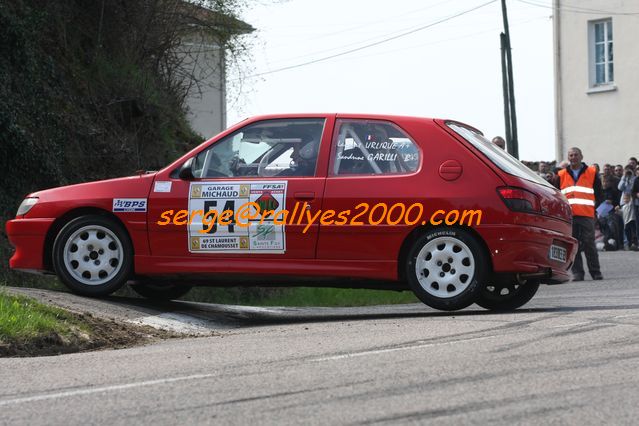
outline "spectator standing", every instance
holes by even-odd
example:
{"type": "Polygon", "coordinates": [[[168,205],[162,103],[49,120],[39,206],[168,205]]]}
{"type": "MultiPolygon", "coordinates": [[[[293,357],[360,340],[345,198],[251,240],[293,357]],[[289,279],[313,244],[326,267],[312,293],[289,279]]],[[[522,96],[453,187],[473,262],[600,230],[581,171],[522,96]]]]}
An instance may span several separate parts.
{"type": "MultiPolygon", "coordinates": [[[[631,198],[633,201],[635,212],[636,221],[635,224],[637,245],[639,246],[639,165],[635,169],[635,178],[632,186],[631,193],[631,198]]],[[[632,156],[631,160],[634,158],[632,156]]]]}
{"type": "Polygon", "coordinates": [[[539,162],[538,171],[538,175],[545,179],[550,171],[549,164],[543,161],[541,161],[539,162]]]}
{"type": "Polygon", "coordinates": [[[505,151],[506,149],[506,141],[500,136],[495,136],[493,139],[493,143],[505,151]]]}
{"type": "Polygon", "coordinates": [[[624,223],[621,212],[619,212],[619,203],[621,198],[621,194],[614,182],[614,176],[610,175],[606,176],[602,176],[603,185],[604,203],[610,206],[610,211],[603,212],[604,209],[597,209],[599,226],[604,236],[604,249],[607,251],[612,251],[623,248],[624,237],[624,223]]]}
{"type": "Polygon", "coordinates": [[[614,207],[618,207],[620,202],[621,196],[621,192],[618,188],[618,184],[615,186],[615,180],[614,176],[610,175],[611,176],[604,176],[602,179],[602,186],[604,198],[605,201],[609,201],[614,207]]]}
{"type": "Polygon", "coordinates": [[[624,216],[624,231],[626,236],[630,235],[634,236],[632,240],[628,239],[628,243],[631,249],[636,245],[636,240],[639,233],[636,219],[637,213],[637,201],[635,189],[635,183],[637,179],[634,170],[630,164],[625,167],[623,175],[618,185],[618,189],[622,192],[622,202],[620,203],[623,207],[622,212],[624,216]],[[630,212],[627,210],[633,210],[630,212]]]}
{"type": "Polygon", "coordinates": [[[573,215],[573,235],[579,242],[578,251],[572,269],[573,281],[583,281],[585,275],[581,253],[584,252],[591,277],[595,280],[602,280],[603,276],[601,272],[595,241],[595,209],[596,201],[602,200],[603,196],[601,181],[594,166],[589,166],[582,162],[583,154],[579,148],[574,147],[568,150],[569,165],[558,172],[560,180],[559,188],[568,199],[573,215]]]}
{"type": "Polygon", "coordinates": [[[621,179],[623,176],[623,166],[619,164],[614,167],[614,169],[613,174],[619,179],[621,179]]]}
{"type": "Polygon", "coordinates": [[[616,189],[618,186],[620,178],[617,177],[614,173],[614,169],[612,165],[608,164],[604,164],[603,168],[603,172],[601,177],[602,179],[602,184],[604,180],[604,179],[609,178],[611,181],[611,183],[616,189]]]}
{"type": "Polygon", "coordinates": [[[632,189],[632,194],[635,199],[635,200],[639,199],[639,165],[635,170],[635,175],[633,184],[632,189]]]}
{"type": "Polygon", "coordinates": [[[537,174],[552,185],[554,186],[558,186],[558,178],[554,171],[550,167],[548,163],[543,161],[539,161],[538,170],[537,174]]]}
{"type": "Polygon", "coordinates": [[[621,209],[624,225],[624,233],[628,243],[628,249],[635,251],[639,250],[637,243],[637,230],[636,211],[633,204],[631,195],[627,193],[623,193],[621,199],[621,203],[620,211],[621,209]]]}
{"type": "Polygon", "coordinates": [[[492,143],[496,145],[501,148],[501,149],[506,150],[506,141],[500,136],[496,136],[492,139],[492,143]]]}

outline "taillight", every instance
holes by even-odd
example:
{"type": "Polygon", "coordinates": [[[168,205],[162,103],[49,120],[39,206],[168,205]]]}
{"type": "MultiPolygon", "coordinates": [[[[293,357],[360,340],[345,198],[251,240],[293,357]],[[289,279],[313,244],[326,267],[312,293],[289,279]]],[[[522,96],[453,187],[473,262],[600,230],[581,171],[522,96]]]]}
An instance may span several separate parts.
{"type": "Polygon", "coordinates": [[[497,190],[502,199],[508,208],[514,211],[532,213],[541,213],[541,204],[538,196],[531,192],[520,188],[508,187],[499,187],[497,190]]]}

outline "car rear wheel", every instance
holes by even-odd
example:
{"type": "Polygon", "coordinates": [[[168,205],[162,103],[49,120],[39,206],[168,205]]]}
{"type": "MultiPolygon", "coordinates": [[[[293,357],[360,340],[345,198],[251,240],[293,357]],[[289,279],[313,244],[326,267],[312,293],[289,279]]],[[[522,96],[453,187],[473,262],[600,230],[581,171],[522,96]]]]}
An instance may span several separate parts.
{"type": "Polygon", "coordinates": [[[131,285],[131,287],[135,292],[141,296],[152,300],[161,301],[166,301],[180,298],[186,294],[191,290],[192,286],[187,285],[167,284],[147,282],[131,285]]]}
{"type": "Polygon", "coordinates": [[[532,281],[521,283],[515,281],[498,284],[490,284],[485,287],[480,294],[476,302],[480,306],[486,309],[498,311],[507,311],[514,310],[522,306],[532,299],[538,290],[540,283],[532,281]]]}
{"type": "Polygon", "coordinates": [[[487,265],[488,260],[484,250],[475,237],[465,230],[454,228],[437,228],[428,231],[417,239],[408,253],[406,265],[406,276],[409,284],[416,296],[424,303],[434,308],[449,311],[462,309],[474,303],[482,289],[482,284],[486,275],[487,265]]]}
{"type": "Polygon", "coordinates": [[[133,261],[133,249],[128,235],[124,228],[114,220],[107,217],[96,215],[87,215],[72,220],[63,227],[55,239],[52,252],[54,270],[63,283],[75,293],[87,296],[105,296],[117,290],[127,281],[131,274],[133,261]]]}

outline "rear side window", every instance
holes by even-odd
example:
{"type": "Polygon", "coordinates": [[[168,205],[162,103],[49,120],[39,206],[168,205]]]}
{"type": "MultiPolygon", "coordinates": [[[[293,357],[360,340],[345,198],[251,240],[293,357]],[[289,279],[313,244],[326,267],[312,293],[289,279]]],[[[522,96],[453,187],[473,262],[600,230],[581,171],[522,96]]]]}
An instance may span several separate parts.
{"type": "Polygon", "coordinates": [[[504,150],[495,145],[482,135],[468,128],[456,123],[448,122],[447,126],[461,136],[484,154],[489,160],[503,171],[512,175],[550,187],[554,187],[514,157],[504,150]]]}
{"type": "Polygon", "coordinates": [[[420,150],[413,140],[401,129],[393,123],[376,120],[354,120],[338,119],[336,125],[333,140],[331,175],[335,176],[352,175],[402,174],[415,172],[419,168],[420,156],[420,150]]]}

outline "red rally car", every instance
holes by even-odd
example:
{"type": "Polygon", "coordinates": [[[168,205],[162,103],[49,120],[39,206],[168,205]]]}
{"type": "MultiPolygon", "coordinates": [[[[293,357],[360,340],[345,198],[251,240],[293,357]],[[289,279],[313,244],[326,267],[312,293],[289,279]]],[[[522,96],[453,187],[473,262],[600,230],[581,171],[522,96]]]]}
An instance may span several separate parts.
{"type": "Polygon", "coordinates": [[[20,206],[16,218],[7,222],[5,229],[16,251],[10,261],[11,269],[55,273],[74,293],[97,297],[112,293],[129,281],[137,292],[145,297],[171,299],[185,294],[193,284],[215,285],[219,278],[242,275],[295,277],[294,285],[339,285],[413,291],[426,305],[445,310],[463,309],[473,303],[495,310],[515,309],[531,299],[540,285],[568,282],[577,242],[571,236],[571,212],[565,196],[511,156],[488,141],[478,130],[456,121],[411,117],[345,114],[292,114],[254,117],[241,122],[204,143],[158,172],[38,191],[28,195],[20,206]],[[470,217],[475,223],[462,223],[470,217]]]}

